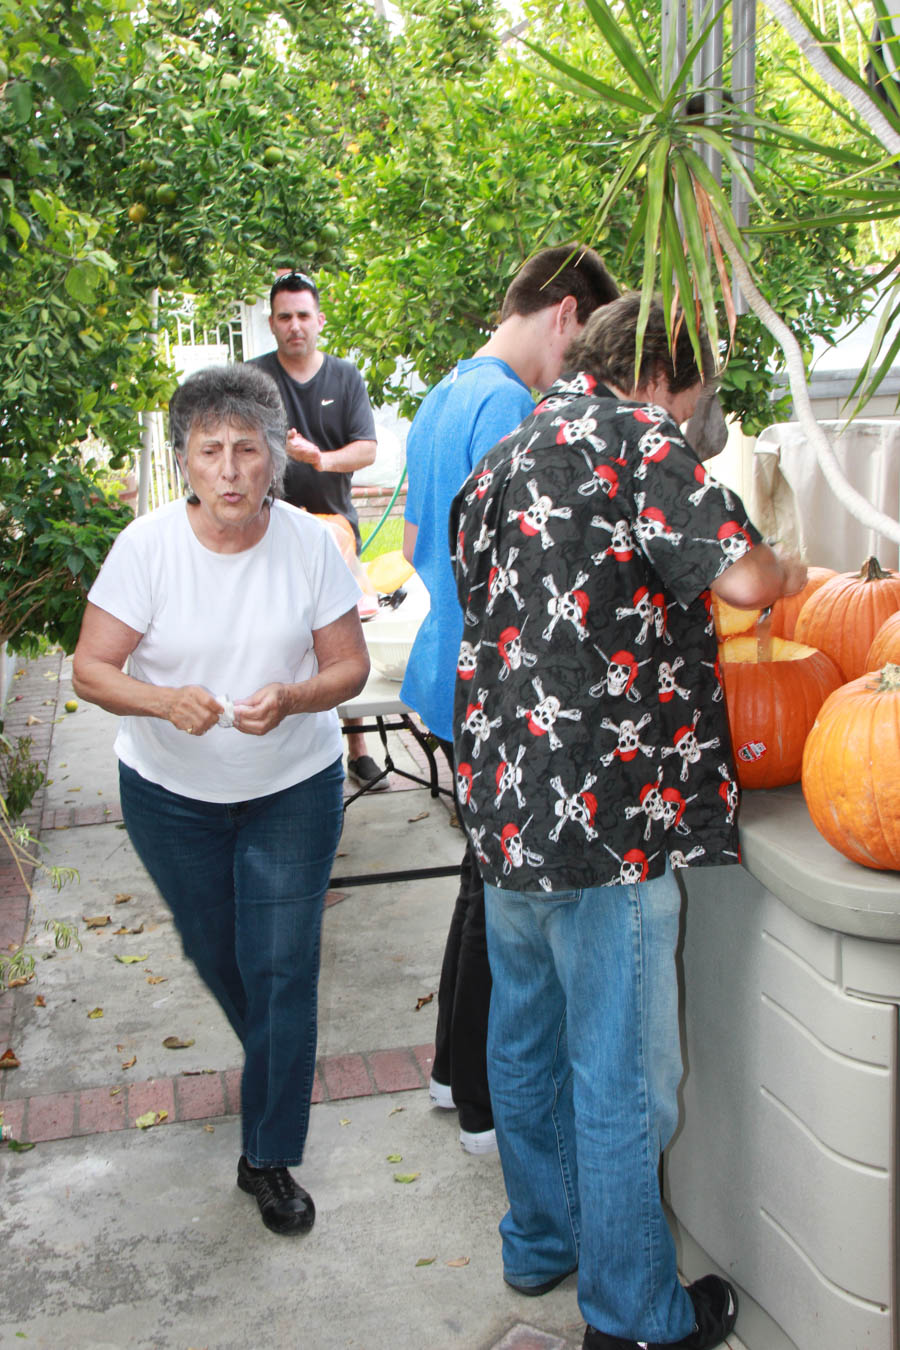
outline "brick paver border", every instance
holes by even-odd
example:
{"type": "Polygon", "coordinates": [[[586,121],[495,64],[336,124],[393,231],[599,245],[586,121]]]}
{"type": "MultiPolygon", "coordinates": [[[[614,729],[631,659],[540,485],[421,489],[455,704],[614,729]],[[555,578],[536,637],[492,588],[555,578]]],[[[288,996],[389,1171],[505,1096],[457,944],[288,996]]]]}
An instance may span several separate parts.
{"type": "MultiPolygon", "coordinates": [[[[231,1069],[157,1078],[111,1086],[104,1086],[0,1101],[0,1117],[4,1136],[27,1144],[94,1135],[134,1128],[137,1119],[151,1112],[164,1113],[158,1124],[215,1119],[239,1113],[240,1069],[231,1069]]],[[[412,1047],[324,1057],[318,1061],[312,1100],[314,1104],[396,1093],[427,1088],[433,1054],[431,1044],[412,1047]]]]}

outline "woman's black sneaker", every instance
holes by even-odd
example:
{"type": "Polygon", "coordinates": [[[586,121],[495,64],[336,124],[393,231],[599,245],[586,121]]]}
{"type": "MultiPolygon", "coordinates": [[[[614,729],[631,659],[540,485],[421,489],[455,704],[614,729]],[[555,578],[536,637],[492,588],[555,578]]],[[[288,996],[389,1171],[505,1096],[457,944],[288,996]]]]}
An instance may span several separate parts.
{"type": "Polygon", "coordinates": [[[630,1340],[610,1335],[590,1326],[586,1329],[582,1350],[712,1350],[723,1343],[735,1326],[738,1309],[737,1295],[732,1285],[721,1277],[710,1274],[688,1286],[687,1291],[693,1303],[695,1315],[695,1327],[689,1335],[676,1342],[662,1343],[630,1340]]]}
{"type": "Polygon", "coordinates": [[[315,1219],[315,1207],[311,1196],[296,1183],[286,1167],[277,1167],[254,1169],[248,1163],[246,1157],[242,1156],[238,1165],[237,1184],[242,1190],[255,1196],[264,1224],[272,1231],[280,1235],[299,1235],[307,1233],[312,1227],[315,1219]]]}

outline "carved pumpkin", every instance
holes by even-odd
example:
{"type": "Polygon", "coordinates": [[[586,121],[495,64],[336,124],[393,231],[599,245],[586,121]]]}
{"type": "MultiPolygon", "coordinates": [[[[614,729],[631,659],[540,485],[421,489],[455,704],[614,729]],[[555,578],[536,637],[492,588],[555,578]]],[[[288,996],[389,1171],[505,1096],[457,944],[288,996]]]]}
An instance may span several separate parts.
{"type": "Polygon", "coordinates": [[[866,671],[880,670],[887,662],[900,664],[900,609],[887,619],[878,630],[869,649],[866,660],[866,671]]]}
{"type": "Polygon", "coordinates": [[[873,556],[863,566],[859,573],[840,573],[819,588],[804,603],[797,621],[794,634],[795,640],[817,647],[833,657],[849,682],[865,672],[867,654],[874,637],[884,620],[900,608],[900,576],[881,567],[873,556]]]}
{"type": "Polygon", "coordinates": [[[807,739],[802,768],[802,787],[810,815],[818,830],[833,847],[855,862],[879,870],[900,869],[900,666],[888,662],[880,671],[870,672],[842,686],[826,700],[807,739]]]}
{"type": "Polygon", "coordinates": [[[807,580],[803,588],[794,595],[781,597],[773,603],[771,618],[771,635],[795,641],[795,629],[799,614],[806,600],[828,581],[838,575],[834,569],[818,566],[809,566],[807,573],[807,580]]]}
{"type": "Polygon", "coordinates": [[[718,649],[738,779],[742,788],[769,788],[800,781],[804,741],[825,698],[840,686],[842,677],[837,665],[822,651],[777,637],[764,640],[746,634],[726,640],[718,649]]]}

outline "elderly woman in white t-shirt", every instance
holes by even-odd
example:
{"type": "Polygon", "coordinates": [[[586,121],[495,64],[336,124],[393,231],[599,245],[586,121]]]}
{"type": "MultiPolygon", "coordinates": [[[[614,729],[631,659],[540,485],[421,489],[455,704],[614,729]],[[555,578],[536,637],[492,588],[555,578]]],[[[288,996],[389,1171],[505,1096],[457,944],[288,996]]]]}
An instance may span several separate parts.
{"type": "Polygon", "coordinates": [[[277,499],[284,467],[286,427],[281,399],[270,377],[252,366],[202,370],[185,381],[170,401],[170,435],[189,495],[131,523],[118,538],[91,590],[74,661],[75,692],[122,717],[116,742],[123,816],[134,847],[173,913],[185,949],[241,1039],[245,1056],[242,1083],[242,1143],[237,1185],[255,1196],[266,1226],[278,1234],[306,1233],[314,1222],[314,1203],[287,1170],[302,1161],[315,1068],[317,984],[323,902],[342,825],[342,742],[336,707],[364,687],[369,662],[356,607],[359,591],[326,525],[277,499]]]}

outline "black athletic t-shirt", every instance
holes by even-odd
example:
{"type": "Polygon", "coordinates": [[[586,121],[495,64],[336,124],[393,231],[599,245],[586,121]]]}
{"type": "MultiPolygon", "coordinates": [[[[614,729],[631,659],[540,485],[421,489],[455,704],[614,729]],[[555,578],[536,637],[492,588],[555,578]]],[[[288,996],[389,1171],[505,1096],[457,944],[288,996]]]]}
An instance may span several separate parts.
{"type": "MultiPolygon", "coordinates": [[[[319,371],[306,383],[297,382],[282,367],[274,351],[251,360],[274,379],[281,393],[289,424],[326,454],[353,441],[376,439],[374,419],[364,381],[356,367],[350,362],[326,353],[319,371]]],[[[283,493],[288,502],[317,514],[339,514],[349,520],[360,545],[357,515],[351,497],[351,473],[318,472],[311,466],[288,459],[283,493]]]]}

